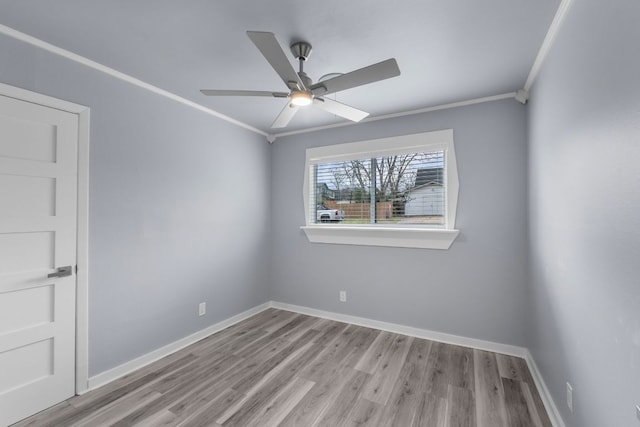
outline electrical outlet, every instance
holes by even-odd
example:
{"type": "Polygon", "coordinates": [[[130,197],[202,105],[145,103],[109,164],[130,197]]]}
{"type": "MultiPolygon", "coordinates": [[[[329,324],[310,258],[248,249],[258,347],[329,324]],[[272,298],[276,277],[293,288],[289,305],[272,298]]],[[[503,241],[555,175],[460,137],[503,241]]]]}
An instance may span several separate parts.
{"type": "Polygon", "coordinates": [[[568,382],[566,384],[566,395],[567,405],[571,413],[573,413],[573,389],[572,385],[568,382]]]}
{"type": "Polygon", "coordinates": [[[199,316],[202,316],[206,314],[206,302],[203,302],[199,304],[198,310],[199,316]]]}
{"type": "Polygon", "coordinates": [[[640,405],[637,405],[635,409],[636,409],[636,416],[639,421],[640,421],[640,405]]]}
{"type": "Polygon", "coordinates": [[[339,292],[339,298],[340,302],[346,302],[347,300],[347,295],[346,291],[343,290],[339,292]]]}

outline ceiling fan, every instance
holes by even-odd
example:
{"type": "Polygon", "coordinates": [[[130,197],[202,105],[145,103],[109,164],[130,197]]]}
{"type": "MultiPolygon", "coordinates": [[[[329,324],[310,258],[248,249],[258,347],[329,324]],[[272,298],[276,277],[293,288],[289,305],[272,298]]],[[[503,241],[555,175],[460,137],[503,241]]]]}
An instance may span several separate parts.
{"type": "Polygon", "coordinates": [[[299,62],[299,72],[295,71],[273,33],[267,32],[247,31],[248,36],[280,77],[288,88],[287,92],[258,91],[248,90],[200,90],[206,96],[257,96],[281,98],[288,98],[288,102],[272,124],[271,128],[282,128],[286,126],[300,108],[311,104],[323,110],[341,117],[357,122],[367,117],[369,113],[325,97],[326,95],[398,76],[400,72],[396,60],[392,58],[360,69],[315,83],[311,79],[303,70],[303,65],[311,53],[312,46],[306,42],[294,42],[290,47],[293,54],[299,62]]]}

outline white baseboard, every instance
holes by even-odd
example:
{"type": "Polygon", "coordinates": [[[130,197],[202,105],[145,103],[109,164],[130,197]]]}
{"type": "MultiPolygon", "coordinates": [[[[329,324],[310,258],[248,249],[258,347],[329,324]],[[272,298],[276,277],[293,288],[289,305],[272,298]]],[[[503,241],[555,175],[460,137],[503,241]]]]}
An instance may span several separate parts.
{"type": "Polygon", "coordinates": [[[204,329],[153,351],[109,370],[88,378],[88,387],[87,391],[93,390],[158,360],[228,327],[252,316],[271,307],[271,302],[266,302],[229,318],[219,322],[204,329]]]}
{"type": "Polygon", "coordinates": [[[554,427],[566,427],[566,426],[552,397],[532,355],[528,349],[526,351],[525,359],[536,386],[549,416],[554,427]]]}
{"type": "Polygon", "coordinates": [[[295,305],[272,301],[270,306],[275,308],[333,320],[401,334],[440,342],[510,355],[524,358],[527,353],[527,348],[465,337],[418,328],[360,317],[325,311],[302,306],[295,305]]]}
{"type": "Polygon", "coordinates": [[[554,427],[566,427],[531,354],[527,348],[443,333],[365,318],[315,309],[307,307],[271,301],[270,307],[328,319],[416,337],[450,344],[463,346],[481,350],[494,352],[523,358],[527,364],[548,414],[554,427]]]}

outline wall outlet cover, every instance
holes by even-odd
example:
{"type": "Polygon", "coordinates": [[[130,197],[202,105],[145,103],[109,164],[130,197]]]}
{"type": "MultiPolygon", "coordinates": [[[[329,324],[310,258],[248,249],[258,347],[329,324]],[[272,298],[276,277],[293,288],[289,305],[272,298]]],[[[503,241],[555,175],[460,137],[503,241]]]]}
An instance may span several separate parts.
{"type": "Polygon", "coordinates": [[[571,413],[573,413],[573,389],[572,385],[568,382],[566,384],[566,395],[567,405],[571,413]]]}
{"type": "Polygon", "coordinates": [[[340,291],[339,294],[339,298],[340,302],[346,302],[347,298],[347,296],[346,291],[340,291]]]}
{"type": "Polygon", "coordinates": [[[636,416],[639,421],[640,421],[640,405],[637,405],[636,408],[636,416]]]}
{"type": "Polygon", "coordinates": [[[203,302],[199,304],[198,310],[199,316],[202,316],[206,314],[206,302],[203,302]]]}

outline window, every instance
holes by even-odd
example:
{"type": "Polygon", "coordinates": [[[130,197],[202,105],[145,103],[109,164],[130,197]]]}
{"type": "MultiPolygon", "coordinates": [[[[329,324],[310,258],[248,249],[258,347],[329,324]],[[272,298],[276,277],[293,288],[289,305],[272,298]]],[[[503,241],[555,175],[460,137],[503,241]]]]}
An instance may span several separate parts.
{"type": "Polygon", "coordinates": [[[439,131],[307,149],[304,185],[304,198],[306,225],[302,227],[311,242],[364,245],[447,249],[459,233],[454,227],[457,202],[458,183],[452,130],[439,131]]]}

